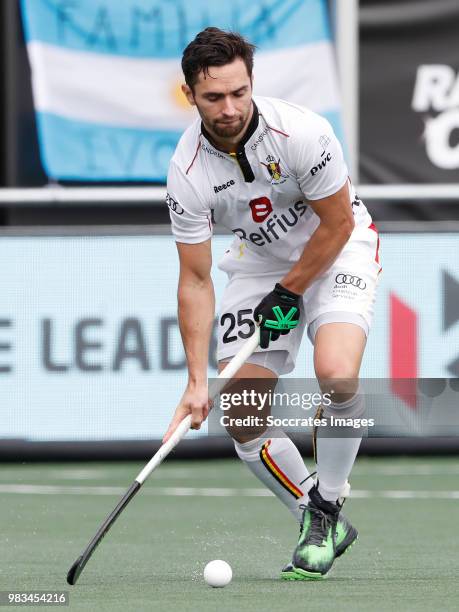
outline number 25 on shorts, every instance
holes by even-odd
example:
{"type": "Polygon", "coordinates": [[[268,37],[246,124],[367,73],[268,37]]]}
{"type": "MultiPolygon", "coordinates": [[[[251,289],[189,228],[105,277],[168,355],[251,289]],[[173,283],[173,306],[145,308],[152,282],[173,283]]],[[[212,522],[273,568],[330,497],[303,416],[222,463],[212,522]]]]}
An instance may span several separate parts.
{"type": "Polygon", "coordinates": [[[221,315],[220,320],[220,325],[223,327],[227,326],[224,332],[222,339],[223,343],[226,344],[236,341],[238,338],[246,340],[255,332],[255,324],[253,318],[253,309],[244,309],[237,311],[237,315],[231,312],[228,312],[221,315]],[[236,332],[236,325],[238,329],[236,332]]]}

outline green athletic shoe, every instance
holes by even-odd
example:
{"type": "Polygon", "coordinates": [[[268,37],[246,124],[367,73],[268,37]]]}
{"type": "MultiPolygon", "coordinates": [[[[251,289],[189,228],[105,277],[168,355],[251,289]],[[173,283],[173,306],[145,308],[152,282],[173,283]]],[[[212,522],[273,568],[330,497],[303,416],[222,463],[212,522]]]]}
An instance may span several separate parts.
{"type": "Polygon", "coordinates": [[[309,492],[310,502],[304,507],[303,518],[299,541],[293,555],[293,561],[282,570],[281,578],[288,580],[307,580],[324,578],[330,569],[336,557],[341,556],[351,545],[357,537],[357,532],[345,517],[340,515],[340,505],[323,500],[315,485],[309,492]]]}
{"type": "MultiPolygon", "coordinates": [[[[358,537],[358,532],[349,521],[342,512],[339,513],[336,529],[336,540],[335,544],[336,546],[335,558],[342,556],[346,551],[350,549],[358,537]]],[[[303,578],[295,573],[295,569],[293,563],[289,562],[283,569],[281,573],[281,578],[285,580],[298,580],[303,578]]]]}

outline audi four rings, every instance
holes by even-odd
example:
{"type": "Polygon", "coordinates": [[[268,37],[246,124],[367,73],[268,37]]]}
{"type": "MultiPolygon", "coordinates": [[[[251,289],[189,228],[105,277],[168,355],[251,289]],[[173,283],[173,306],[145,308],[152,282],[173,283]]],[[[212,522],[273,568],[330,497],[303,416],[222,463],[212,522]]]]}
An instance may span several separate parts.
{"type": "Polygon", "coordinates": [[[169,193],[166,196],[166,202],[168,207],[174,212],[179,215],[182,215],[184,212],[184,210],[179,203],[171,197],[169,193]]]}
{"type": "Polygon", "coordinates": [[[349,274],[339,273],[335,278],[336,284],[344,284],[351,285],[362,290],[366,289],[366,282],[359,277],[349,274]]]}

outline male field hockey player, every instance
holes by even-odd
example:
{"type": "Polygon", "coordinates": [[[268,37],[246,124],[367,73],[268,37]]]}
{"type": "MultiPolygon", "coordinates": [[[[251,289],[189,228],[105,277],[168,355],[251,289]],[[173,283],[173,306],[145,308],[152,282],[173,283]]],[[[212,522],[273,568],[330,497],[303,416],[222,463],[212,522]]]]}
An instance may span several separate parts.
{"type": "Polygon", "coordinates": [[[292,371],[305,329],[314,349],[314,368],[322,393],[333,393],[331,403],[321,411],[325,424],[318,429],[316,444],[317,480],[313,479],[291,439],[275,428],[251,432],[229,428],[239,458],[292,512],[302,527],[292,560],[282,571],[282,578],[303,580],[322,578],[357,537],[357,531],[341,513],[342,496],[362,439],[357,429],[352,436],[331,432],[331,418],[359,419],[364,413],[364,397],[359,391],[359,371],[371,323],[380,264],[378,258],[378,233],[364,204],[356,197],[339,143],[328,121],[310,110],[278,99],[252,96],[253,46],[237,34],[209,27],[197,35],[183,53],[182,64],[185,80],[182,90],[201,115],[182,135],[169,167],[167,201],[180,262],[178,297],[179,322],[187,361],[189,381],[164,439],[168,438],[186,414],[192,414],[192,427],[198,429],[208,414],[207,364],[210,338],[214,317],[214,292],[210,275],[213,219],[235,233],[235,239],[218,266],[229,275],[219,312],[218,359],[221,370],[254,329],[254,320],[261,321],[261,344],[237,374],[242,379],[260,379],[274,384],[279,376],[292,371]]]}

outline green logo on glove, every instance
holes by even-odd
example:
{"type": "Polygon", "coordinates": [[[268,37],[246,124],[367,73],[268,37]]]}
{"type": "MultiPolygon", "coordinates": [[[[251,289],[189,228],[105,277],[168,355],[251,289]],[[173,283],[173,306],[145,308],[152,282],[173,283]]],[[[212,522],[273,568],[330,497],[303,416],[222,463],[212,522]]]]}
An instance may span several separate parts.
{"type": "Polygon", "coordinates": [[[298,311],[298,308],[292,307],[286,315],[283,314],[282,310],[279,306],[275,306],[271,309],[277,320],[267,319],[264,323],[264,327],[276,330],[288,330],[296,328],[298,325],[299,321],[298,319],[292,320],[295,315],[298,311]]]}

